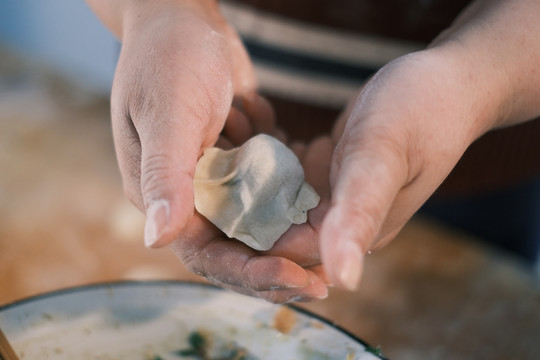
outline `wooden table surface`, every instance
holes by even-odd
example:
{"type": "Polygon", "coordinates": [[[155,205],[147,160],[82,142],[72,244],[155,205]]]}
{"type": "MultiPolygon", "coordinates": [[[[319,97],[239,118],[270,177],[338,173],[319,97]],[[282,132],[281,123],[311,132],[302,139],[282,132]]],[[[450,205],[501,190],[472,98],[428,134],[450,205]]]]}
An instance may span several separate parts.
{"type": "MultiPolygon", "coordinates": [[[[82,92],[45,73],[22,70],[0,62],[0,126],[0,305],[48,291],[85,284],[127,279],[181,279],[202,281],[185,270],[169,250],[146,250],[142,241],[143,216],[124,199],[112,144],[107,101],[82,92]]],[[[394,242],[386,248],[368,257],[361,289],[356,294],[333,289],[327,300],[302,306],[332,320],[373,345],[379,345],[390,359],[540,359],[540,285],[533,273],[517,260],[484,246],[463,234],[419,218],[413,218],[394,242]]]]}

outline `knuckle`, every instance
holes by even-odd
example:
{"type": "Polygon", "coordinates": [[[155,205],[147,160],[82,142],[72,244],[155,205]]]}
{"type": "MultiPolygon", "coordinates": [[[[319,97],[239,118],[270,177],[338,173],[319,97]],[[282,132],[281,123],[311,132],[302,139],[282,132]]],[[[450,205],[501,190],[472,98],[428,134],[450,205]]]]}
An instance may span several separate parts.
{"type": "Polygon", "coordinates": [[[154,154],[143,159],[141,166],[141,173],[140,180],[141,191],[144,196],[157,197],[159,192],[167,186],[171,179],[169,173],[171,166],[172,160],[169,155],[163,154],[154,154]]]}
{"type": "Polygon", "coordinates": [[[192,273],[196,275],[207,279],[211,281],[214,281],[212,277],[208,272],[207,268],[201,256],[201,251],[192,246],[186,246],[186,239],[181,237],[173,242],[170,246],[170,248],[180,261],[187,270],[192,273]]]}
{"type": "Polygon", "coordinates": [[[204,263],[201,259],[198,251],[194,250],[184,250],[177,254],[183,264],[188,270],[197,275],[205,277],[207,276],[207,272],[205,268],[204,263]]]}
{"type": "Polygon", "coordinates": [[[142,211],[144,210],[144,205],[143,207],[141,196],[139,191],[133,186],[128,185],[124,185],[124,194],[127,199],[134,205],[139,209],[142,211]]]}
{"type": "Polygon", "coordinates": [[[171,249],[187,270],[199,276],[205,277],[210,280],[213,280],[212,267],[212,258],[209,252],[209,243],[201,245],[194,241],[194,237],[199,236],[188,232],[184,232],[179,234],[175,241],[170,246],[171,249]]]}
{"type": "Polygon", "coordinates": [[[364,251],[367,251],[368,247],[374,242],[378,235],[380,228],[380,221],[376,218],[374,214],[380,214],[381,212],[380,205],[378,205],[376,200],[370,201],[372,200],[363,201],[355,197],[351,202],[349,209],[348,208],[350,218],[353,226],[354,236],[364,251]]]}

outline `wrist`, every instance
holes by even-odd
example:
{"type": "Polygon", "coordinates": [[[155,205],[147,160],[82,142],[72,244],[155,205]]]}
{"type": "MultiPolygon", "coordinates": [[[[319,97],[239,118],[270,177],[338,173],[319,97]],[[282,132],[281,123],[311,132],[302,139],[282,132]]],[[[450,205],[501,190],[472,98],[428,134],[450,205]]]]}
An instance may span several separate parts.
{"type": "Polygon", "coordinates": [[[151,1],[131,0],[120,0],[116,1],[104,0],[86,0],[89,6],[109,30],[122,42],[125,35],[132,28],[146,23],[162,15],[165,16],[173,12],[178,11],[195,13],[202,17],[215,22],[223,22],[219,10],[219,6],[217,0],[155,0],[151,1]]]}
{"type": "Polygon", "coordinates": [[[465,10],[449,29],[442,33],[433,43],[432,47],[454,54],[458,53],[464,65],[478,80],[478,89],[483,88],[484,95],[490,98],[492,106],[498,105],[498,113],[492,116],[493,121],[492,128],[508,126],[529,120],[540,115],[540,73],[537,69],[540,58],[540,44],[537,40],[537,35],[540,30],[540,24],[537,20],[537,15],[540,10],[540,3],[528,0],[505,1],[501,0],[478,0],[465,10]]]}
{"type": "Polygon", "coordinates": [[[506,123],[512,116],[513,109],[512,104],[512,90],[507,73],[499,68],[496,60],[485,55],[478,49],[473,49],[458,41],[448,41],[427,50],[437,59],[440,68],[446,77],[446,82],[452,84],[449,88],[449,97],[453,97],[457,100],[450,103],[461,111],[461,115],[470,126],[470,142],[474,141],[485,133],[506,123]]]}

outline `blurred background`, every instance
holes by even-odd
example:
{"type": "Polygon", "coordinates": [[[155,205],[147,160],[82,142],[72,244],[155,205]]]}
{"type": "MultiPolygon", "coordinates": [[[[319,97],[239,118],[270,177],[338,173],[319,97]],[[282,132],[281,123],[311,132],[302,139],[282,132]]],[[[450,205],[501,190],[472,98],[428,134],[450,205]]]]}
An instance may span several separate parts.
{"type": "Polygon", "coordinates": [[[0,37],[3,47],[24,56],[28,59],[33,59],[35,64],[52,69],[57,73],[84,88],[105,96],[109,93],[119,50],[119,45],[115,38],[104,28],[83,1],[49,0],[45,2],[30,0],[5,1],[0,4],[0,37]]]}
{"type": "MultiPolygon", "coordinates": [[[[114,151],[110,123],[108,98],[120,44],[109,34],[82,0],[0,1],[0,305],[51,290],[103,281],[161,279],[204,281],[188,273],[169,250],[146,250],[142,241],[144,218],[124,197],[114,151]]],[[[381,346],[390,359],[536,359],[540,349],[536,341],[540,330],[540,294],[535,270],[540,234],[540,194],[537,173],[500,190],[497,186],[490,188],[476,175],[478,161],[471,157],[462,166],[464,175],[454,175],[389,247],[368,257],[361,292],[351,294],[333,288],[328,300],[303,306],[336,322],[372,344],[381,346]],[[479,186],[487,190],[471,195],[479,186]]],[[[351,92],[379,67],[392,58],[423,47],[424,38],[404,39],[328,31],[314,28],[310,19],[286,18],[276,7],[258,13],[249,1],[223,1],[223,12],[240,31],[256,64],[263,91],[275,105],[279,121],[300,138],[326,131],[351,92]],[[330,44],[338,38],[351,49],[366,49],[365,55],[335,51],[332,59],[320,58],[322,50],[307,46],[297,52],[260,31],[265,28],[290,31],[287,39],[294,42],[295,36],[307,36],[313,44],[330,44]],[[316,74],[322,61],[331,64],[336,71],[316,74]],[[275,65],[275,56],[290,60],[285,66],[275,65]],[[310,64],[297,73],[298,61],[310,64]],[[308,87],[310,99],[300,97],[308,87]],[[290,125],[291,114],[299,122],[290,125]],[[316,106],[306,105],[311,100],[316,106]]],[[[479,161],[494,154],[486,150],[479,161]]]]}
{"type": "Polygon", "coordinates": [[[190,277],[168,250],[151,252],[144,249],[142,237],[144,218],[123,196],[120,177],[116,165],[110,123],[108,98],[120,46],[89,9],[84,1],[53,0],[45,2],[27,0],[0,3],[0,165],[0,303],[43,292],[53,288],[109,279],[154,277],[165,278],[190,277]]]}

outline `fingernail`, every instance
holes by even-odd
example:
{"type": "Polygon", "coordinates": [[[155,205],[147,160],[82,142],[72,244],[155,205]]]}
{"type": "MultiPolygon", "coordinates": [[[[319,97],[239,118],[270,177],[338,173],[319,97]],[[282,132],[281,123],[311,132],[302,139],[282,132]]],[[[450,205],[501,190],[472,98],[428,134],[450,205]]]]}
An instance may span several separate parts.
{"type": "Polygon", "coordinates": [[[309,302],[313,302],[319,300],[324,300],[310,296],[304,295],[301,296],[296,296],[289,299],[284,303],[305,302],[303,303],[309,302]]]}
{"type": "Polygon", "coordinates": [[[354,241],[346,240],[339,244],[340,248],[338,252],[339,260],[339,264],[337,269],[337,273],[340,284],[350,291],[356,290],[359,284],[362,270],[363,260],[363,256],[360,247],[354,241]]]}
{"type": "Polygon", "coordinates": [[[303,288],[307,285],[291,284],[286,284],[284,285],[277,285],[271,286],[269,287],[269,291],[290,290],[292,290],[301,289],[303,288]]]}
{"type": "Polygon", "coordinates": [[[326,293],[319,294],[301,295],[295,296],[288,300],[286,301],[289,302],[312,302],[326,299],[328,296],[328,292],[324,292],[326,293]]]}
{"type": "Polygon", "coordinates": [[[167,231],[168,227],[170,213],[170,209],[169,204],[166,200],[156,200],[151,203],[146,212],[145,234],[144,235],[145,246],[150,248],[154,246],[160,238],[163,233],[167,231]]]}

